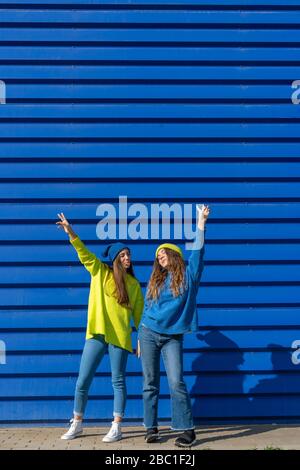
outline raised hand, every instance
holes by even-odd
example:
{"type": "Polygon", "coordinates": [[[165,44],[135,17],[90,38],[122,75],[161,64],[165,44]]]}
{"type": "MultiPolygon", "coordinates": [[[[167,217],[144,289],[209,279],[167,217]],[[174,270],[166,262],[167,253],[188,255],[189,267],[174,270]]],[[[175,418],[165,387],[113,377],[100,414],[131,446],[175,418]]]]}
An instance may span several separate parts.
{"type": "Polygon", "coordinates": [[[60,220],[61,221],[56,222],[56,223],[58,226],[58,228],[63,228],[66,233],[70,234],[71,228],[71,226],[67,219],[65,217],[63,213],[59,213],[57,214],[60,220]]]}
{"type": "Polygon", "coordinates": [[[201,224],[205,224],[207,221],[210,211],[209,206],[205,206],[205,205],[199,207],[199,205],[197,205],[198,217],[198,225],[201,224]]]}

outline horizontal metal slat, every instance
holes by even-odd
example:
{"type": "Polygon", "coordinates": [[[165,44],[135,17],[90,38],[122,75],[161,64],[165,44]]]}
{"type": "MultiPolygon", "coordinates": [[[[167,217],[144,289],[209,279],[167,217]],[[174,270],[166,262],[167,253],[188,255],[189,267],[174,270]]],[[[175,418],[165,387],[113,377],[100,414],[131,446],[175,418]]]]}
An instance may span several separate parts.
{"type": "Polygon", "coordinates": [[[186,182],[182,183],[164,180],[156,184],[136,179],[134,186],[128,184],[129,178],[127,182],[114,181],[114,185],[105,184],[91,182],[87,183],[57,182],[18,183],[0,183],[0,199],[4,200],[21,199],[25,202],[34,199],[61,202],[66,199],[70,202],[80,201],[85,202],[90,199],[102,202],[109,198],[117,201],[120,194],[138,201],[148,199],[153,199],[162,202],[166,199],[173,201],[178,199],[182,202],[194,201],[197,193],[197,199],[205,201],[212,198],[225,200],[229,198],[239,200],[263,198],[266,203],[268,198],[277,199],[284,201],[300,198],[300,191],[299,182],[242,182],[223,182],[219,181],[213,182],[186,182]]]}
{"type": "MultiPolygon", "coordinates": [[[[137,8],[136,5],[141,5],[141,0],[64,0],[62,3],[61,0],[46,0],[42,2],[39,0],[30,0],[30,5],[39,6],[41,7],[45,5],[52,7],[64,5],[62,7],[77,5],[86,9],[93,8],[103,8],[103,4],[107,8],[117,8],[121,6],[125,8],[137,8]]],[[[202,5],[214,7],[218,6],[224,7],[227,6],[239,6],[241,9],[241,0],[187,0],[182,6],[182,0],[161,0],[159,5],[167,9],[173,6],[181,8],[192,7],[201,8],[202,5]]],[[[262,2],[262,0],[243,0],[243,4],[242,7],[246,9],[253,6],[259,7],[263,6],[275,9],[280,6],[284,7],[288,6],[292,9],[297,5],[297,1],[293,0],[272,0],[271,6],[268,0],[262,2]]],[[[158,3],[157,0],[142,0],[143,7],[156,8],[158,3]]],[[[6,8],[11,6],[11,3],[7,2],[7,0],[1,0],[0,5],[4,5],[6,8]]],[[[18,0],[18,5],[28,5],[29,0],[18,0]]]]}
{"type": "Polygon", "coordinates": [[[50,61],[84,61],[111,62],[113,61],[124,62],[128,61],[147,62],[151,63],[161,61],[167,62],[178,61],[182,63],[201,61],[207,63],[207,62],[222,61],[223,66],[226,61],[231,63],[235,61],[239,64],[248,62],[275,62],[279,64],[282,62],[290,62],[299,65],[300,55],[300,47],[289,48],[273,47],[256,47],[250,48],[242,47],[178,47],[174,48],[162,47],[84,47],[53,47],[49,46],[39,47],[32,47],[8,46],[0,48],[0,61],[41,61],[46,64],[50,61]]]}
{"type": "MultiPolygon", "coordinates": [[[[4,163],[0,163],[0,177],[2,181],[6,178],[12,178],[16,180],[29,178],[39,180],[54,178],[75,180],[78,178],[98,178],[102,181],[123,178],[130,178],[134,175],[137,178],[152,178],[159,177],[160,180],[174,178],[188,179],[199,178],[221,179],[228,178],[233,180],[237,178],[258,178],[262,180],[265,178],[279,178],[300,177],[300,162],[288,162],[284,165],[281,163],[271,162],[265,163],[259,162],[247,163],[233,162],[235,163],[221,162],[212,163],[202,162],[197,162],[181,163],[173,162],[171,166],[168,162],[157,162],[153,163],[141,162],[134,162],[130,163],[126,161],[117,163],[83,163],[79,162],[65,163],[24,163],[20,162],[4,163]]],[[[180,126],[174,126],[174,131],[178,136],[180,133],[180,126]]],[[[224,125],[224,132],[229,131],[224,125]]],[[[201,126],[195,126],[197,130],[201,126]]],[[[133,126],[130,126],[133,133],[133,126]]],[[[171,125],[166,127],[171,129],[171,125]]]]}
{"type": "Polygon", "coordinates": [[[292,83],[283,85],[271,84],[267,83],[263,85],[221,84],[187,84],[178,85],[168,84],[157,85],[147,84],[112,84],[108,85],[98,84],[85,84],[87,85],[75,84],[64,85],[56,84],[26,84],[25,83],[7,85],[6,90],[6,99],[9,105],[12,101],[32,100],[35,99],[44,100],[61,101],[72,100],[76,103],[82,100],[90,100],[91,103],[102,100],[104,102],[109,100],[116,101],[121,100],[130,102],[130,100],[143,101],[148,101],[151,105],[151,101],[160,100],[161,102],[172,101],[178,102],[186,100],[193,100],[196,104],[199,99],[204,103],[210,100],[217,105],[219,101],[225,101],[242,102],[247,99],[251,105],[251,101],[260,101],[266,104],[271,101],[275,103],[284,100],[285,104],[292,106],[292,96],[295,99],[299,98],[299,92],[292,88],[292,83]]]}
{"type": "MultiPolygon", "coordinates": [[[[76,229],[81,233],[82,224],[88,223],[92,224],[98,222],[97,209],[100,204],[94,203],[80,203],[76,204],[68,203],[58,203],[37,203],[1,204],[0,222],[9,224],[12,223],[20,224],[27,223],[37,223],[41,225],[45,223],[55,223],[58,219],[56,214],[62,211],[71,223],[78,224],[76,229]]],[[[300,203],[245,203],[241,202],[231,203],[220,203],[209,204],[213,212],[210,217],[210,237],[212,225],[216,223],[230,223],[248,222],[246,223],[260,222],[267,223],[271,219],[275,219],[290,223],[297,222],[299,218],[300,208],[300,203]]],[[[144,202],[144,206],[150,216],[152,208],[151,202],[144,202]]],[[[128,223],[136,217],[128,214],[128,223]]],[[[134,202],[128,200],[128,207],[131,207],[134,202]]],[[[195,204],[199,198],[195,198],[193,207],[195,210],[195,204]]],[[[168,206],[171,207],[174,201],[170,200],[168,206]]],[[[193,222],[195,222],[195,212],[194,215],[193,222]]],[[[182,211],[184,207],[182,204],[182,211]]]]}
{"type": "Polygon", "coordinates": [[[152,64],[134,66],[116,65],[73,65],[53,64],[50,66],[46,64],[40,65],[15,65],[17,64],[6,65],[0,64],[0,76],[2,80],[17,79],[21,80],[30,79],[46,79],[99,80],[170,80],[212,80],[220,77],[224,80],[269,80],[270,82],[276,80],[287,80],[294,81],[300,74],[300,67],[297,65],[280,66],[260,64],[256,66],[226,66],[222,65],[216,66],[214,64],[208,65],[188,65],[184,64],[175,66],[165,63],[161,65],[150,65],[152,64]]]}
{"type": "MultiPolygon", "coordinates": [[[[300,243],[291,244],[290,241],[283,243],[281,239],[281,242],[275,243],[274,242],[264,243],[254,242],[250,244],[249,241],[241,243],[234,241],[230,243],[219,243],[211,244],[206,242],[205,257],[206,261],[224,262],[233,261],[246,263],[248,261],[254,263],[264,261],[274,261],[274,264],[279,261],[291,261],[295,262],[300,260],[300,243]]],[[[47,243],[39,244],[38,242],[26,244],[12,244],[8,243],[0,245],[0,255],[1,263],[37,263],[41,264],[48,263],[59,263],[78,262],[78,257],[73,247],[69,246],[67,240],[64,245],[47,243]]],[[[155,250],[160,240],[151,241],[147,243],[143,240],[139,243],[128,240],[126,242],[132,249],[133,259],[153,262],[155,250]]],[[[97,241],[96,243],[86,242],[87,247],[93,252],[99,255],[108,241],[97,241]]],[[[177,244],[184,248],[182,244],[177,241],[177,244]]]]}
{"type": "MultiPolygon", "coordinates": [[[[65,160],[78,158],[85,159],[127,159],[154,159],[165,160],[179,158],[183,159],[220,158],[243,158],[254,159],[258,157],[267,159],[280,158],[285,160],[288,158],[300,158],[300,151],[299,144],[294,142],[222,142],[218,142],[215,140],[211,142],[147,142],[147,145],[139,142],[91,142],[51,142],[51,146],[48,142],[22,142],[14,140],[13,146],[11,143],[1,142],[0,149],[0,158],[12,159],[21,158],[29,158],[33,160],[38,159],[48,159],[65,160]]],[[[172,201],[174,197],[172,194],[172,201]]]]}
{"type": "Polygon", "coordinates": [[[151,23],[162,24],[195,24],[199,25],[218,24],[236,24],[237,26],[251,24],[263,25],[276,24],[298,24],[300,20],[300,13],[297,9],[290,11],[239,11],[213,10],[208,10],[192,11],[188,10],[184,11],[180,9],[176,10],[155,10],[137,9],[133,11],[119,10],[77,10],[74,8],[67,10],[56,10],[43,8],[42,10],[30,10],[22,9],[2,9],[1,14],[1,20],[3,24],[9,22],[16,25],[19,23],[29,22],[36,23],[49,23],[88,24],[99,23],[109,25],[115,23],[122,24],[126,27],[127,23],[140,24],[147,24],[151,23]]]}
{"type": "MultiPolygon", "coordinates": [[[[298,373],[286,375],[277,374],[280,380],[274,380],[276,375],[271,373],[267,374],[259,374],[253,375],[244,373],[238,374],[231,373],[209,374],[200,374],[198,379],[199,385],[196,391],[197,374],[184,376],[188,391],[194,390],[193,394],[214,396],[229,395],[233,394],[238,395],[249,393],[257,395],[256,389],[260,389],[260,394],[267,394],[271,392],[275,395],[281,393],[288,395],[291,394],[300,393],[300,382],[298,373]],[[243,385],[247,383],[247,388],[243,385]]],[[[11,398],[30,397],[34,398],[61,397],[63,390],[64,396],[73,396],[76,383],[76,377],[30,377],[22,378],[21,377],[0,379],[0,385],[3,381],[3,387],[0,386],[0,398],[5,398],[4,387],[11,398]]],[[[93,380],[89,393],[89,397],[93,399],[99,396],[101,391],[105,390],[109,391],[111,386],[111,380],[109,376],[97,376],[93,380]]],[[[128,395],[135,395],[142,392],[142,384],[141,375],[136,376],[127,376],[126,381],[128,395]]],[[[161,395],[169,395],[169,389],[166,376],[162,375],[160,379],[160,389],[161,395]]]]}
{"type": "MultiPolygon", "coordinates": [[[[300,341],[300,328],[296,326],[293,330],[278,329],[280,328],[264,330],[255,329],[255,333],[249,328],[242,330],[215,330],[188,334],[184,335],[184,339],[183,346],[185,350],[185,354],[189,354],[187,350],[208,350],[212,351],[219,350],[241,352],[240,349],[254,350],[258,348],[265,350],[276,356],[278,350],[284,352],[282,348],[287,348],[286,355],[291,362],[292,351],[289,351],[296,340],[300,341]]],[[[5,342],[8,353],[19,351],[36,351],[41,353],[43,351],[81,351],[83,342],[85,337],[85,332],[68,331],[42,332],[22,332],[22,334],[12,331],[10,332],[1,332],[1,340],[5,342]]],[[[137,333],[132,333],[132,339],[133,345],[136,345],[137,339],[137,333]]]]}
{"type": "Polygon", "coordinates": [[[137,47],[143,43],[179,43],[183,45],[186,43],[219,43],[224,46],[226,42],[239,43],[257,43],[258,48],[267,43],[276,43],[283,46],[287,43],[293,44],[300,41],[300,31],[297,29],[281,30],[275,29],[273,30],[269,29],[264,31],[255,29],[241,30],[233,28],[229,29],[179,29],[162,28],[158,30],[149,28],[145,29],[141,27],[136,29],[121,29],[77,28],[75,24],[73,29],[59,29],[51,27],[47,28],[21,28],[17,27],[5,28],[1,28],[0,46],[8,41],[15,41],[21,45],[25,41],[31,42],[33,46],[42,41],[47,42],[49,46],[54,42],[59,42],[63,43],[70,42],[75,46],[82,42],[104,43],[136,43],[137,47]]]}
{"type": "MultiPolygon", "coordinates": [[[[199,310],[199,322],[200,332],[204,333],[208,329],[239,329],[248,328],[253,330],[267,328],[287,329],[298,328],[300,324],[299,315],[299,309],[296,307],[277,307],[269,308],[245,306],[244,308],[212,308],[202,307],[199,310]]],[[[85,332],[87,317],[87,307],[74,309],[70,308],[59,308],[51,309],[47,307],[43,309],[27,309],[25,305],[24,310],[1,310],[0,321],[0,329],[8,331],[16,329],[22,329],[25,331],[30,331],[37,329],[40,331],[52,329],[61,330],[71,330],[80,329],[85,332]]],[[[209,268],[207,265],[204,270],[203,277],[209,268]]],[[[227,274],[231,271],[227,269],[227,274]]]]}
{"type": "MultiPolygon", "coordinates": [[[[244,418],[250,418],[254,416],[292,418],[300,415],[299,400],[299,396],[283,396],[279,397],[258,397],[253,401],[246,397],[226,397],[222,398],[214,397],[200,397],[193,405],[194,415],[207,418],[225,419],[244,418]],[[288,401],[283,399],[288,397],[288,401]]],[[[8,416],[12,419],[21,421],[25,420],[29,422],[36,420],[44,421],[49,420],[53,421],[58,420],[63,420],[67,423],[73,404],[73,398],[71,399],[56,400],[4,401],[0,401],[0,412],[2,419],[8,416]]],[[[113,399],[104,399],[90,400],[85,419],[88,420],[111,419],[113,407],[113,399]]],[[[129,396],[126,407],[126,418],[137,419],[141,422],[141,417],[143,412],[142,399],[137,400],[135,396],[132,400],[129,396]]],[[[160,397],[160,419],[169,419],[169,397],[160,397]]]]}
{"type": "MultiPolygon", "coordinates": [[[[223,306],[224,304],[233,306],[257,304],[280,304],[291,305],[300,303],[299,285],[279,286],[267,286],[263,285],[259,286],[200,286],[197,299],[200,304],[205,305],[223,306]]],[[[82,307],[88,304],[89,287],[77,287],[61,288],[55,287],[46,288],[42,287],[38,288],[12,288],[0,287],[0,307],[5,308],[25,305],[30,306],[68,306],[78,305],[82,307]]]]}
{"type": "MultiPolygon", "coordinates": [[[[213,284],[225,283],[237,283],[235,284],[247,283],[251,284],[256,283],[278,283],[284,284],[300,282],[299,265],[283,265],[279,264],[250,266],[252,265],[233,265],[231,261],[227,264],[222,266],[207,264],[202,275],[201,282],[205,284],[208,282],[213,284]]],[[[37,266],[31,267],[30,264],[27,266],[0,266],[0,287],[8,286],[12,287],[16,285],[40,286],[63,285],[80,285],[89,281],[86,273],[82,266],[37,266]]],[[[134,271],[136,276],[139,281],[143,283],[147,283],[151,273],[151,265],[134,265],[134,271]]]]}
{"type": "Polygon", "coordinates": [[[287,120],[300,119],[298,106],[291,104],[242,104],[212,104],[162,103],[154,104],[148,103],[112,104],[108,103],[102,104],[93,103],[93,104],[80,103],[72,104],[25,104],[21,105],[8,103],[4,106],[0,106],[0,119],[9,123],[30,121],[38,119],[40,123],[44,120],[77,122],[110,121],[122,122],[126,120],[136,120],[149,122],[153,120],[170,121],[178,120],[187,121],[200,120],[206,122],[210,120],[219,121],[262,121],[282,120],[283,124],[287,120]]]}
{"type": "Polygon", "coordinates": [[[22,123],[16,124],[1,123],[0,130],[0,140],[7,138],[11,139],[34,138],[55,139],[59,138],[68,139],[86,139],[90,138],[103,139],[167,139],[171,141],[178,139],[207,139],[211,138],[220,139],[226,139],[230,138],[237,139],[257,139],[261,138],[271,140],[276,138],[299,139],[300,123],[290,124],[270,124],[262,123],[234,124],[230,123],[220,124],[207,124],[203,123],[199,124],[181,124],[173,123],[145,124],[135,123],[109,124],[105,123],[97,124],[92,123],[54,124],[45,123],[41,124],[22,123]]]}
{"type": "MultiPolygon", "coordinates": [[[[288,223],[283,220],[272,224],[257,223],[223,224],[215,224],[210,226],[209,235],[210,242],[229,240],[232,244],[235,240],[242,241],[257,240],[257,239],[269,241],[279,241],[283,238],[287,240],[300,242],[299,230],[300,226],[300,220],[294,223],[288,223]],[[284,223],[284,231],[282,226],[284,223]]],[[[55,223],[39,225],[34,224],[29,226],[28,222],[22,225],[8,224],[0,224],[0,241],[38,242],[63,242],[64,238],[64,234],[62,230],[55,230],[59,227],[55,223]]],[[[127,225],[141,223],[142,227],[138,226],[136,230],[132,227],[128,229],[129,238],[140,234],[139,238],[143,240],[152,238],[151,231],[157,230],[157,234],[156,239],[163,238],[175,238],[180,237],[180,242],[185,239],[188,241],[192,239],[192,234],[185,238],[185,232],[195,231],[195,222],[191,228],[180,214],[174,228],[174,224],[170,225],[170,230],[166,228],[161,229],[162,219],[151,222],[148,217],[143,220],[129,221],[127,225]]],[[[79,227],[80,236],[89,239],[95,238],[97,227],[96,223],[79,227]]],[[[99,217],[96,221],[99,223],[107,218],[99,217]]],[[[116,228],[118,234],[121,228],[118,222],[116,228]]],[[[114,218],[112,218],[110,223],[111,229],[114,222],[114,218]]]]}
{"type": "MultiPolygon", "coordinates": [[[[185,352],[183,359],[183,367],[185,372],[201,373],[230,372],[269,372],[276,373],[280,371],[293,372],[299,372],[299,365],[292,364],[289,351],[276,351],[276,359],[273,365],[271,361],[270,351],[266,352],[244,352],[238,351],[230,352],[221,350],[216,352],[207,351],[203,352],[185,352]]],[[[11,375],[20,374],[78,374],[82,350],[75,354],[71,353],[64,354],[58,351],[48,354],[35,354],[22,352],[17,355],[9,355],[8,360],[5,366],[5,374],[11,375]]],[[[139,360],[131,353],[128,358],[127,373],[137,372],[141,373],[141,365],[139,360]]],[[[110,373],[110,364],[108,356],[104,356],[99,372],[104,373],[110,373]]],[[[84,339],[83,337],[82,348],[84,344],[84,339]]]]}

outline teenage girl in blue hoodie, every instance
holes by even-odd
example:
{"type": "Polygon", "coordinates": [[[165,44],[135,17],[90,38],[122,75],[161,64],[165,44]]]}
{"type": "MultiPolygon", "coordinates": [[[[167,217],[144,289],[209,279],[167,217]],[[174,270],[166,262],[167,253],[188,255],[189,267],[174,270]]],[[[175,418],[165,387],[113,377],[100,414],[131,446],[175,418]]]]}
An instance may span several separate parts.
{"type": "Polygon", "coordinates": [[[178,246],[166,243],[157,248],[153,269],[147,289],[146,300],[138,334],[139,338],[138,351],[142,361],[143,378],[144,425],[146,429],[145,442],[154,442],[159,439],[158,424],[158,404],[160,373],[160,353],[162,355],[167,375],[170,390],[172,406],[172,429],[183,431],[181,435],[175,440],[175,445],[182,447],[190,446],[196,441],[190,399],[183,377],[183,334],[198,330],[198,325],[196,297],[204,265],[203,258],[205,247],[204,240],[205,226],[209,213],[209,206],[203,206],[202,210],[198,208],[198,221],[197,246],[191,253],[188,266],[186,267],[181,250],[178,246]]]}

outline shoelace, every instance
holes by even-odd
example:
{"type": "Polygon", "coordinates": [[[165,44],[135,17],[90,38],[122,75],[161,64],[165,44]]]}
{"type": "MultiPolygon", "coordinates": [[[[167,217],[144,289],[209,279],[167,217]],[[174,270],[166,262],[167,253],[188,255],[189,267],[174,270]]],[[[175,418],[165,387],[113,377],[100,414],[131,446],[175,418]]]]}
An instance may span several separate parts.
{"type": "Polygon", "coordinates": [[[71,426],[68,432],[70,432],[70,433],[74,431],[76,428],[76,421],[73,419],[70,420],[71,426]]]}
{"type": "Polygon", "coordinates": [[[112,424],[112,425],[109,431],[110,436],[111,435],[118,434],[119,430],[119,426],[117,424],[113,423],[112,424]]]}

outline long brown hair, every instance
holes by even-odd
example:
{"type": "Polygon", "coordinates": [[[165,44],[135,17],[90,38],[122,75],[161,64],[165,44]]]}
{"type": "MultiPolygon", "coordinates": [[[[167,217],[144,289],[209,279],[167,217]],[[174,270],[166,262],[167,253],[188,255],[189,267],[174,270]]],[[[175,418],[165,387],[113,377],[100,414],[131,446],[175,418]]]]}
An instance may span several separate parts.
{"type": "Polygon", "coordinates": [[[147,289],[146,298],[152,300],[157,300],[158,297],[167,277],[169,271],[171,275],[171,281],[170,286],[173,296],[176,297],[180,295],[185,288],[185,262],[179,254],[173,250],[166,248],[165,249],[168,259],[168,265],[167,269],[162,267],[159,263],[157,258],[155,259],[151,276],[148,285],[147,289]]]}
{"type": "Polygon", "coordinates": [[[122,264],[120,257],[120,252],[114,261],[112,270],[115,283],[115,289],[114,294],[119,304],[130,309],[131,308],[130,301],[125,282],[126,274],[127,273],[134,277],[135,277],[134,270],[131,262],[129,268],[125,269],[122,264]]]}

